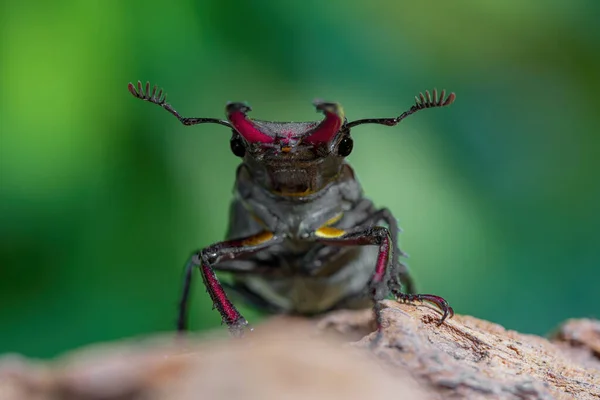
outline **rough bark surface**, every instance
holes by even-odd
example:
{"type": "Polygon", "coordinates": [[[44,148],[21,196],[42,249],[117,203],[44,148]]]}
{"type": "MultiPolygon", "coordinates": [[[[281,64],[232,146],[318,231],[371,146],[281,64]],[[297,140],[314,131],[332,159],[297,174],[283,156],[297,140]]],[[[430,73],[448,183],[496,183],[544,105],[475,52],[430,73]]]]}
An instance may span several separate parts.
{"type": "Polygon", "coordinates": [[[92,400],[149,399],[306,399],[310,398],[345,399],[446,399],[450,398],[491,399],[600,399],[600,320],[570,320],[563,324],[549,339],[509,331],[498,325],[460,314],[438,327],[439,313],[426,306],[417,306],[385,301],[383,313],[384,328],[381,334],[374,333],[370,310],[337,312],[324,316],[316,322],[282,317],[257,326],[255,332],[242,340],[230,340],[222,330],[217,333],[221,338],[202,336],[183,339],[171,336],[91,346],[46,363],[9,354],[0,359],[0,400],[26,399],[37,400],[73,399],[92,400]]]}

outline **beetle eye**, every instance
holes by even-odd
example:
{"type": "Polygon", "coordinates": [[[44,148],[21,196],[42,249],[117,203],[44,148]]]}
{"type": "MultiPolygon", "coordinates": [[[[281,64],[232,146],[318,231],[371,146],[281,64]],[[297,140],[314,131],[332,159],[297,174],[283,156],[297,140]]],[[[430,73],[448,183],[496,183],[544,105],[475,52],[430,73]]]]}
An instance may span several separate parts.
{"type": "Polygon", "coordinates": [[[345,157],[349,155],[352,151],[353,147],[353,139],[348,136],[342,139],[339,144],[337,150],[337,154],[340,156],[345,157]]]}
{"type": "Polygon", "coordinates": [[[235,156],[242,157],[244,157],[246,149],[244,144],[242,140],[239,136],[235,136],[231,138],[230,143],[231,150],[235,156]]]}

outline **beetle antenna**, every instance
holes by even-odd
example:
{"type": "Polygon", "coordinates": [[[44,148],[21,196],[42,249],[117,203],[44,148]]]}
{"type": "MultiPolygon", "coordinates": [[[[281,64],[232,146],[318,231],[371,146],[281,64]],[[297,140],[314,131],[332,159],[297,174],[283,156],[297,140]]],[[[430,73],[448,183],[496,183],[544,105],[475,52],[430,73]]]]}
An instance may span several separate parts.
{"type": "Polygon", "coordinates": [[[133,96],[142,100],[150,102],[160,106],[173,115],[183,124],[188,126],[205,123],[216,123],[231,128],[233,126],[228,122],[223,120],[212,118],[186,118],[181,116],[170,104],[166,102],[166,93],[163,93],[163,89],[158,90],[157,84],[154,86],[150,92],[150,82],[146,82],[145,89],[142,85],[141,81],[137,81],[137,89],[131,81],[128,85],[128,90],[133,96]]]}
{"type": "Polygon", "coordinates": [[[429,91],[425,91],[425,96],[421,92],[417,98],[415,95],[415,104],[409,110],[394,118],[364,119],[354,121],[347,124],[346,127],[351,128],[358,125],[371,123],[389,126],[394,126],[410,115],[420,110],[427,108],[442,107],[450,105],[455,101],[456,97],[455,93],[450,93],[445,99],[445,90],[442,90],[439,97],[436,88],[433,91],[433,96],[430,95],[429,91]]]}

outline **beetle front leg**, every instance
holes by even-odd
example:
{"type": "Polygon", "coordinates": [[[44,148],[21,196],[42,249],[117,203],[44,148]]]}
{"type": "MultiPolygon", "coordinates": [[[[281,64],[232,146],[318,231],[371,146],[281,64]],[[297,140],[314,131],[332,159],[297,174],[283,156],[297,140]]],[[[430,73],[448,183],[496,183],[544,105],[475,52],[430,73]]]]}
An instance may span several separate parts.
{"type": "Polygon", "coordinates": [[[443,313],[440,324],[449,316],[453,316],[454,312],[446,300],[439,296],[427,294],[406,294],[401,292],[399,284],[388,276],[390,271],[394,273],[394,269],[390,267],[390,262],[393,257],[393,243],[391,234],[386,227],[376,226],[368,229],[348,233],[340,229],[329,227],[323,227],[317,230],[314,234],[318,241],[331,245],[343,246],[352,245],[379,245],[379,251],[374,271],[370,281],[370,293],[375,305],[375,313],[378,330],[381,326],[381,317],[378,302],[387,296],[390,289],[398,301],[427,301],[432,303],[438,307],[443,313]],[[391,281],[392,285],[388,285],[391,281]]]}
{"type": "Polygon", "coordinates": [[[405,292],[410,294],[415,293],[415,286],[411,276],[406,265],[399,260],[400,256],[407,256],[399,247],[398,233],[400,232],[397,221],[391,212],[388,208],[381,208],[376,211],[359,224],[360,226],[368,224],[371,226],[377,225],[380,221],[384,221],[388,226],[389,231],[393,248],[393,261],[390,279],[390,283],[401,286],[405,288],[405,292]]]}
{"type": "Polygon", "coordinates": [[[388,295],[389,289],[387,284],[390,264],[393,255],[391,234],[388,229],[380,226],[370,227],[366,229],[352,232],[347,232],[343,230],[327,226],[317,229],[314,234],[315,240],[325,244],[337,246],[347,246],[378,245],[379,249],[375,269],[371,277],[369,285],[371,298],[374,303],[374,310],[378,331],[381,327],[381,317],[379,301],[384,299],[388,295]]]}
{"type": "MultiPolygon", "coordinates": [[[[388,281],[388,286],[395,298],[399,301],[410,302],[419,301],[421,302],[426,301],[433,304],[441,310],[443,314],[439,324],[443,323],[445,319],[454,315],[454,310],[445,299],[439,296],[430,294],[418,294],[414,293],[414,286],[411,278],[405,265],[399,261],[399,255],[394,254],[390,279],[388,281]],[[402,287],[405,285],[406,289],[403,293],[402,287]]],[[[390,233],[391,240],[394,251],[400,251],[401,255],[403,254],[398,246],[398,225],[396,220],[387,208],[382,208],[373,213],[364,221],[360,224],[370,223],[376,224],[380,219],[388,224],[390,233]]]]}
{"type": "Polygon", "coordinates": [[[233,336],[242,336],[248,323],[229,299],[215,272],[220,262],[231,260],[262,250],[282,240],[282,236],[277,236],[270,232],[266,231],[243,239],[220,242],[207,247],[193,254],[186,265],[184,285],[179,307],[179,314],[177,326],[178,331],[185,331],[190,288],[193,269],[198,267],[209,295],[215,307],[221,315],[223,321],[228,327],[233,336]]]}

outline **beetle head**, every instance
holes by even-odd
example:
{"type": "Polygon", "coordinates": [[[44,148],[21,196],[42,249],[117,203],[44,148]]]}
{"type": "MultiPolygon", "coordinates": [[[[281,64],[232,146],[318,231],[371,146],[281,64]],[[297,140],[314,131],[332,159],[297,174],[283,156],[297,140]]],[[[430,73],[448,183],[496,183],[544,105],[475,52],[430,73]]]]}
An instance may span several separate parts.
{"type": "Polygon", "coordinates": [[[257,183],[276,194],[287,196],[307,196],[320,190],[337,177],[344,158],[349,154],[347,143],[351,140],[349,130],[343,128],[346,122],[342,108],[339,104],[320,101],[315,101],[315,107],[326,115],[322,121],[310,122],[274,122],[248,119],[247,113],[252,109],[244,103],[229,103],[226,108],[227,117],[233,128],[231,143],[232,150],[235,154],[244,158],[244,163],[257,183]]]}
{"type": "Polygon", "coordinates": [[[415,104],[397,117],[389,118],[364,119],[347,122],[340,104],[321,101],[314,101],[317,110],[325,115],[323,121],[311,122],[273,122],[249,119],[246,114],[252,109],[244,103],[230,103],[225,107],[228,121],[212,118],[184,118],[166,100],[166,94],[155,86],[151,89],[150,84],[146,83],[145,88],[139,80],[136,85],[128,83],[128,89],[134,97],[156,104],[175,116],[183,125],[194,125],[208,123],[213,123],[232,128],[231,148],[234,154],[244,159],[244,165],[257,184],[274,193],[285,196],[308,196],[324,188],[338,176],[344,159],[352,150],[351,128],[364,124],[380,124],[393,127],[408,116],[424,108],[442,107],[452,104],[455,99],[455,93],[450,93],[446,98],[444,90],[439,94],[434,88],[432,96],[428,91],[415,98],[415,104]]]}

